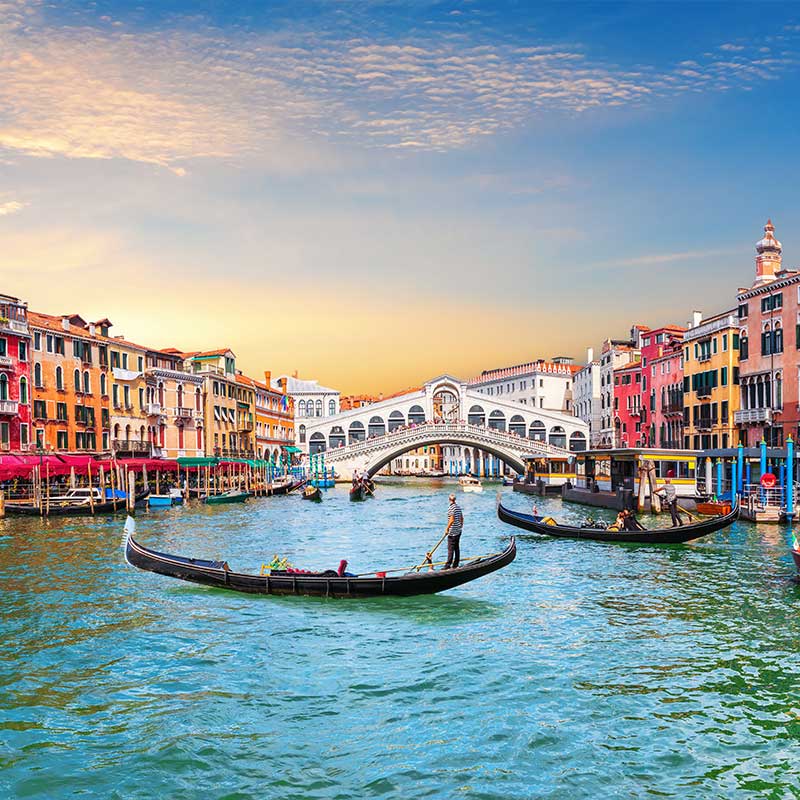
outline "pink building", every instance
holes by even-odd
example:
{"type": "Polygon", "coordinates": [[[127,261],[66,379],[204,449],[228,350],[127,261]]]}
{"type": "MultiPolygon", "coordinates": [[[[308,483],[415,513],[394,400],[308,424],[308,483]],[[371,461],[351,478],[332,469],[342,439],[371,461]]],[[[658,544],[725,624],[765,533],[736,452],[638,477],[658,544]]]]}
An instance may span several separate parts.
{"type": "Polygon", "coordinates": [[[676,390],[682,395],[682,339],[686,328],[675,325],[668,325],[654,329],[649,329],[643,334],[641,347],[643,410],[641,421],[645,437],[645,446],[680,447],[682,443],[682,399],[676,400],[676,390]],[[670,412],[666,412],[666,405],[670,405],[670,412]],[[677,414],[674,409],[676,405],[680,408],[677,414]]]}
{"type": "Polygon", "coordinates": [[[800,271],[782,269],[782,245],[775,237],[773,224],[769,220],[764,229],[764,236],[757,244],[755,280],[750,288],[739,289],[737,297],[740,328],[739,374],[741,407],[734,415],[735,423],[741,428],[743,444],[750,447],[757,446],[763,437],[769,446],[782,447],[788,434],[798,437],[799,406],[798,377],[800,345],[800,271]]]}
{"type": "Polygon", "coordinates": [[[28,450],[30,443],[30,337],[27,320],[27,304],[14,297],[0,294],[0,451],[13,451],[28,450]]]}
{"type": "Polygon", "coordinates": [[[638,360],[614,370],[613,377],[613,387],[614,403],[613,416],[615,429],[614,442],[614,447],[640,447],[644,446],[646,435],[643,429],[642,420],[642,362],[638,360]]]}

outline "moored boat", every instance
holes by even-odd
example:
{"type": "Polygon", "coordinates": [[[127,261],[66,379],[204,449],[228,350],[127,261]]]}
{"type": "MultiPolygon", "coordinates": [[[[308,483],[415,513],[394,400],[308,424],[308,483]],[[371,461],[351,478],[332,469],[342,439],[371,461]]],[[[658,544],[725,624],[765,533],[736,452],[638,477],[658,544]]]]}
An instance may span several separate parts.
{"type": "Polygon", "coordinates": [[[317,502],[322,502],[322,492],[318,486],[307,485],[301,494],[302,499],[317,502]]]}
{"type": "Polygon", "coordinates": [[[696,501],[696,509],[698,514],[706,516],[713,516],[724,515],[730,512],[732,508],[730,502],[698,501],[696,501]]]}
{"type": "MultiPolygon", "coordinates": [[[[41,509],[34,503],[25,503],[7,502],[5,507],[6,515],[35,516],[83,516],[112,514],[126,511],[126,500],[124,496],[110,500],[99,500],[94,498],[103,496],[95,493],[100,490],[92,490],[92,499],[90,500],[88,490],[75,489],[65,495],[43,499],[41,509]]],[[[139,504],[147,499],[149,492],[141,492],[134,497],[135,504],[139,504]]]]}
{"type": "Polygon", "coordinates": [[[529,532],[559,538],[582,539],[605,542],[624,543],[674,544],[687,542],[725,528],[732,524],[738,517],[738,505],[729,514],[677,527],[636,531],[613,531],[606,528],[560,525],[551,518],[545,518],[522,513],[506,508],[498,498],[497,513],[500,520],[529,532]]]}
{"type": "Polygon", "coordinates": [[[277,495],[288,494],[305,485],[307,481],[306,479],[296,479],[288,478],[272,484],[270,492],[271,495],[277,495]]]}
{"type": "Polygon", "coordinates": [[[147,499],[147,503],[148,507],[170,507],[174,505],[181,505],[183,502],[183,494],[179,488],[174,488],[165,494],[150,494],[147,499]]]}
{"type": "Polygon", "coordinates": [[[318,573],[302,572],[272,571],[259,575],[232,571],[226,561],[189,558],[162,553],[146,547],[134,539],[135,526],[131,517],[126,525],[125,557],[128,563],[140,569],[198,584],[252,594],[301,595],[346,598],[362,598],[384,596],[411,596],[438,593],[464,584],[503,568],[515,559],[516,547],[514,536],[502,552],[466,560],[461,566],[451,569],[423,569],[418,565],[400,570],[379,571],[355,575],[343,574],[333,569],[318,573]],[[395,577],[388,572],[404,572],[395,577]]]}
{"type": "Polygon", "coordinates": [[[483,491],[483,487],[479,479],[471,476],[461,476],[458,480],[461,491],[468,492],[479,493],[483,491]]]}
{"type": "Polygon", "coordinates": [[[212,505],[223,504],[242,503],[246,501],[250,495],[246,492],[238,490],[229,490],[219,494],[206,497],[205,502],[212,505]]]}

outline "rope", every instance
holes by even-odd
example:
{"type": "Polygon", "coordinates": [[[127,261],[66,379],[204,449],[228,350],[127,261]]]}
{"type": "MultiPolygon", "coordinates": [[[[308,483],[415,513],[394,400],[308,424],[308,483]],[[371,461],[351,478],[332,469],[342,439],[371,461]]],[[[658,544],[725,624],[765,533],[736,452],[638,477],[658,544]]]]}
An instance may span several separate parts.
{"type": "MultiPolygon", "coordinates": [[[[409,573],[417,571],[423,567],[433,567],[445,565],[447,561],[442,561],[431,564],[426,563],[419,565],[413,565],[409,567],[395,568],[384,570],[378,570],[366,573],[359,573],[358,577],[363,577],[371,575],[375,575],[379,572],[388,574],[398,572],[405,572],[409,573]]],[[[475,557],[471,557],[467,559],[462,559],[462,565],[493,557],[501,553],[495,552],[475,557]]]]}

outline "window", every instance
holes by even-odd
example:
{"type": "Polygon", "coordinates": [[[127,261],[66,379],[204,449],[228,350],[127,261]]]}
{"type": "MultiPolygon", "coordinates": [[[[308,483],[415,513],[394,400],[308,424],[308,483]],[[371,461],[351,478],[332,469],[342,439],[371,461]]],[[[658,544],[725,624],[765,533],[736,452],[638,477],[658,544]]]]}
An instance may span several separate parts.
{"type": "Polygon", "coordinates": [[[41,332],[35,331],[33,335],[34,350],[38,351],[42,351],[41,340],[41,332]]]}
{"type": "Polygon", "coordinates": [[[120,404],[119,401],[119,385],[115,384],[112,387],[112,401],[114,408],[118,408],[120,404]]]}
{"type": "Polygon", "coordinates": [[[46,334],[46,351],[49,353],[53,353],[53,338],[52,334],[46,334]]]}
{"type": "Polygon", "coordinates": [[[0,356],[8,356],[8,351],[7,340],[4,338],[0,338],[0,356]]]}
{"type": "Polygon", "coordinates": [[[68,450],[68,435],[67,431],[57,431],[57,449],[62,450],[68,450]]]}
{"type": "Polygon", "coordinates": [[[107,396],[107,379],[105,374],[101,372],[100,379],[100,393],[103,397],[107,396]]]}
{"type": "Polygon", "coordinates": [[[82,342],[76,338],[73,342],[73,356],[76,358],[82,358],[82,342]]]}
{"type": "Polygon", "coordinates": [[[82,385],[81,382],[81,377],[80,370],[76,368],[74,371],[74,388],[76,392],[80,393],[82,385]]]}
{"type": "Polygon", "coordinates": [[[336,404],[334,399],[329,400],[329,416],[334,416],[336,413],[336,404]]]}
{"type": "Polygon", "coordinates": [[[21,404],[27,405],[29,401],[28,394],[28,383],[26,378],[22,377],[19,384],[20,388],[19,396],[21,404]]]}
{"type": "Polygon", "coordinates": [[[0,374],[0,400],[9,400],[8,382],[8,377],[4,374],[0,374]]]}
{"type": "Polygon", "coordinates": [[[54,350],[56,354],[63,355],[65,354],[65,342],[63,337],[58,336],[54,336],[54,350]]]}
{"type": "Polygon", "coordinates": [[[46,410],[46,404],[44,400],[34,400],[33,407],[33,414],[35,418],[40,419],[47,419],[46,410]]]}
{"type": "Polygon", "coordinates": [[[128,354],[123,352],[121,356],[122,360],[122,368],[127,370],[128,368],[128,354]]]}
{"type": "Polygon", "coordinates": [[[740,361],[748,359],[749,351],[749,341],[747,336],[743,334],[740,339],[740,361]]]}
{"type": "Polygon", "coordinates": [[[91,393],[90,375],[87,369],[83,374],[83,389],[84,393],[89,394],[91,393]]]}
{"type": "Polygon", "coordinates": [[[142,356],[138,356],[138,370],[139,372],[143,372],[144,366],[143,362],[143,358],[142,356]]]}
{"type": "Polygon", "coordinates": [[[722,342],[722,351],[725,352],[728,350],[728,338],[727,334],[723,334],[721,338],[722,342]]]}
{"type": "Polygon", "coordinates": [[[27,448],[29,444],[29,426],[26,422],[20,425],[20,444],[22,448],[27,448]]]}
{"type": "Polygon", "coordinates": [[[64,390],[63,370],[61,366],[57,366],[55,371],[56,387],[59,390],[64,390]]]}
{"type": "Polygon", "coordinates": [[[56,406],[56,419],[60,421],[67,421],[68,419],[67,404],[63,402],[59,402],[56,406]]]}
{"type": "Polygon", "coordinates": [[[720,386],[728,386],[728,367],[721,367],[721,373],[720,386]]]}
{"type": "Polygon", "coordinates": [[[34,366],[34,386],[37,388],[43,388],[42,373],[42,367],[40,363],[36,363],[34,366]]]}

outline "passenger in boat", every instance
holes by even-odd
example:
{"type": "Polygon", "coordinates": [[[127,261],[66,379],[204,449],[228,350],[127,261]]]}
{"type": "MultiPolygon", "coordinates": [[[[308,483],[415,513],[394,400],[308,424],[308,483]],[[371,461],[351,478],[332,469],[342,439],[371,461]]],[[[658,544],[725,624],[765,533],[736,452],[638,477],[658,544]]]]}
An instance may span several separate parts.
{"type": "Polygon", "coordinates": [[[463,528],[463,513],[460,507],[456,502],[456,496],[450,493],[449,497],[448,520],[446,530],[448,545],[448,554],[444,569],[458,568],[460,559],[460,538],[463,528]]]}
{"type": "Polygon", "coordinates": [[[646,529],[640,524],[632,510],[626,509],[624,512],[624,520],[623,529],[626,531],[642,531],[646,529]]]}
{"type": "Polygon", "coordinates": [[[665,479],[665,485],[656,490],[656,493],[662,495],[670,510],[672,521],[672,527],[684,525],[677,506],[677,494],[675,486],[671,482],[671,478],[675,476],[671,469],[665,479]]]}

